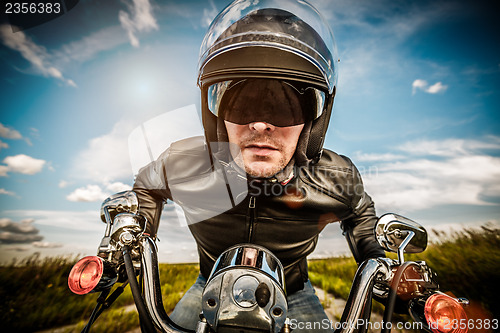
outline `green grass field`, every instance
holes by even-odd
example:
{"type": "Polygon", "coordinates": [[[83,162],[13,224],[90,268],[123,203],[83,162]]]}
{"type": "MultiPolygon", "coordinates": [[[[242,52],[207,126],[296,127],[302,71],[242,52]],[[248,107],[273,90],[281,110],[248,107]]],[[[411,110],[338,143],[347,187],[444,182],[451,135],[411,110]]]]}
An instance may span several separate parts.
{"type": "MultiPolygon", "coordinates": [[[[77,325],[68,328],[66,332],[80,332],[94,307],[98,294],[79,296],[72,294],[67,287],[67,278],[72,265],[77,259],[50,258],[41,259],[36,255],[22,262],[0,267],[0,318],[3,332],[32,332],[69,325],[77,325]]],[[[441,290],[453,292],[456,296],[469,298],[474,304],[491,312],[498,319],[500,312],[498,304],[500,275],[500,231],[484,228],[478,232],[470,230],[454,234],[452,239],[429,245],[425,253],[414,255],[407,255],[407,260],[425,260],[433,270],[437,272],[441,290]]],[[[357,266],[352,258],[341,257],[322,260],[314,260],[309,263],[310,277],[313,284],[341,298],[347,297],[357,266]]],[[[198,274],[198,266],[194,264],[161,264],[160,269],[163,299],[167,312],[171,310],[196,278],[198,274]]],[[[126,307],[134,303],[129,289],[122,294],[110,309],[105,311],[93,326],[92,332],[124,332],[138,326],[138,317],[134,307],[126,307]]]]}
{"type": "MultiPolygon", "coordinates": [[[[8,266],[0,267],[0,319],[3,323],[3,331],[8,332],[31,332],[73,324],[78,324],[73,328],[69,328],[67,332],[80,332],[86,323],[96,303],[98,293],[81,296],[73,294],[68,288],[67,283],[69,272],[76,259],[72,260],[60,258],[53,258],[39,259],[36,255],[22,262],[8,266]]],[[[198,266],[194,264],[180,264],[174,265],[162,264],[160,268],[163,301],[167,311],[172,310],[183,294],[195,280],[198,275],[198,266]]],[[[113,303],[112,307],[104,312],[93,326],[92,332],[122,332],[138,326],[138,319],[130,289],[127,287],[122,295],[113,303]],[[126,305],[131,305],[130,310],[126,312],[126,305]]]]}

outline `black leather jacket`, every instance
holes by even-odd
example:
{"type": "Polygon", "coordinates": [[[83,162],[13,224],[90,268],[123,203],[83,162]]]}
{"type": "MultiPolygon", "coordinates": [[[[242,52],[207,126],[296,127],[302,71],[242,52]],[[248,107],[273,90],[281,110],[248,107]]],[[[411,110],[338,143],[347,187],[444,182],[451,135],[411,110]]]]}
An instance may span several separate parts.
{"type": "Polygon", "coordinates": [[[293,178],[286,183],[267,181],[249,181],[242,177],[232,165],[212,157],[202,137],[182,141],[173,145],[156,161],[141,169],[134,184],[134,190],[138,195],[140,212],[147,220],[146,232],[155,237],[163,204],[169,198],[183,207],[189,226],[198,246],[201,274],[208,277],[217,257],[230,246],[241,243],[253,243],[266,247],[276,255],[284,266],[287,292],[292,293],[303,288],[303,284],[308,278],[306,257],[315,249],[319,234],[327,224],[340,221],[354,257],[358,263],[368,258],[384,256],[384,252],[375,239],[374,226],[377,220],[373,202],[364,190],[359,172],[348,158],[325,149],[320,161],[313,166],[305,168],[295,168],[293,178]],[[222,188],[222,192],[213,189],[222,188]]]}

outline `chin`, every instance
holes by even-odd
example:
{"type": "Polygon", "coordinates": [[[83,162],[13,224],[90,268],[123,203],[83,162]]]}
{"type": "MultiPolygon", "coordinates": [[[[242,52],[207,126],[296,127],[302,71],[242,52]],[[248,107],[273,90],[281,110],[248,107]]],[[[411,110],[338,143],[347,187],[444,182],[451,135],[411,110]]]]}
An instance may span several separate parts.
{"type": "Polygon", "coordinates": [[[249,175],[253,177],[264,178],[272,177],[273,176],[280,171],[281,171],[282,167],[278,165],[266,162],[254,162],[249,165],[245,165],[245,170],[249,175]]]}

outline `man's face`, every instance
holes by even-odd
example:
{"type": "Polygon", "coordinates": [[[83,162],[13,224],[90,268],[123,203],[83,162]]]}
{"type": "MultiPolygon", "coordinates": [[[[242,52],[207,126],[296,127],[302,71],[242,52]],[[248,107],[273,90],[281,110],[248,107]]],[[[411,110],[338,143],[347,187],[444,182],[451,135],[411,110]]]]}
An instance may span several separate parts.
{"type": "Polygon", "coordinates": [[[253,122],[243,125],[232,123],[224,120],[230,143],[235,145],[235,149],[231,149],[232,156],[238,161],[237,155],[241,150],[241,155],[245,171],[250,175],[254,177],[271,177],[283,169],[289,162],[294,154],[300,134],[305,124],[294,125],[296,126],[279,127],[263,122],[253,122]]]}

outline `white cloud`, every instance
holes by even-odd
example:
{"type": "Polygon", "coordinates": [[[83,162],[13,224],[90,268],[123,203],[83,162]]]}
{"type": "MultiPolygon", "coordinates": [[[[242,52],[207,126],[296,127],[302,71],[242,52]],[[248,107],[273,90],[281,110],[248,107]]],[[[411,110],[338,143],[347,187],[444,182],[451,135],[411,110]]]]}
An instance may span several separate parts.
{"type": "Polygon", "coordinates": [[[32,219],[25,219],[19,222],[15,222],[8,218],[0,218],[0,243],[7,244],[23,244],[32,243],[36,241],[41,241],[43,238],[43,236],[38,235],[39,231],[33,224],[34,220],[32,219]]]}
{"type": "Polygon", "coordinates": [[[130,190],[132,189],[132,186],[119,182],[112,183],[107,183],[104,185],[106,189],[105,190],[98,185],[86,185],[88,186],[78,188],[66,197],[68,201],[79,202],[97,202],[102,201],[111,195],[120,192],[130,190]]]}
{"type": "Polygon", "coordinates": [[[124,121],[116,123],[110,133],[91,139],[88,144],[87,148],[77,154],[73,162],[73,176],[86,179],[105,184],[121,179],[132,179],[133,175],[129,158],[128,141],[128,137],[135,125],[124,121]]]}
{"type": "Polygon", "coordinates": [[[427,88],[426,91],[427,92],[431,94],[441,93],[447,90],[448,86],[446,85],[444,85],[440,82],[438,82],[433,85],[427,88]]]}
{"type": "Polygon", "coordinates": [[[19,222],[15,222],[8,218],[0,218],[0,229],[14,232],[25,233],[38,233],[38,231],[33,225],[33,224],[35,220],[32,218],[24,219],[19,222]]]}
{"type": "Polygon", "coordinates": [[[103,192],[100,186],[96,185],[88,185],[85,187],[78,188],[66,197],[68,201],[79,202],[89,202],[102,201],[107,198],[110,194],[103,192]]]}
{"type": "Polygon", "coordinates": [[[58,185],[59,188],[63,188],[67,187],[70,183],[68,181],[62,180],[61,180],[58,185]]]}
{"type": "Polygon", "coordinates": [[[139,46],[139,41],[136,35],[137,32],[148,32],[152,30],[159,30],[156,20],[153,15],[151,5],[148,0],[133,0],[133,4],[128,6],[131,13],[131,15],[124,11],[120,10],[119,15],[119,19],[123,28],[126,30],[132,46],[137,47],[139,46]]]}
{"type": "Polygon", "coordinates": [[[0,26],[0,38],[6,46],[20,53],[24,59],[26,59],[32,66],[37,73],[46,77],[52,77],[62,81],[71,86],[76,87],[76,84],[71,80],[64,77],[61,71],[51,64],[52,57],[43,46],[38,45],[34,42],[22,30],[14,33],[9,25],[5,24],[0,26]]]}
{"type": "MultiPolygon", "coordinates": [[[[0,137],[2,137],[8,139],[22,139],[22,136],[17,130],[10,128],[7,127],[1,123],[0,124],[0,137]]],[[[6,148],[8,147],[3,147],[6,148]]]]}
{"type": "Polygon", "coordinates": [[[451,239],[456,238],[454,234],[464,230],[468,230],[481,231],[485,227],[489,229],[500,229],[500,222],[497,220],[490,220],[485,223],[484,221],[468,221],[464,223],[451,223],[433,224],[431,228],[426,228],[428,232],[430,242],[440,242],[445,241],[447,237],[451,239]]]}
{"type": "Polygon", "coordinates": [[[6,157],[3,161],[8,166],[0,166],[0,176],[6,176],[8,172],[14,172],[23,174],[32,175],[41,172],[41,171],[46,163],[46,161],[39,159],[34,158],[23,154],[18,155],[6,157]]]}
{"type": "Polygon", "coordinates": [[[461,140],[451,139],[439,141],[433,140],[408,142],[396,148],[406,153],[405,159],[389,163],[385,162],[376,165],[377,172],[366,175],[364,179],[367,189],[375,200],[377,205],[382,211],[398,209],[404,211],[427,209],[440,205],[454,204],[471,205],[494,205],[492,198],[500,198],[500,187],[497,182],[500,177],[500,157],[487,155],[483,150],[488,149],[500,150],[498,143],[498,137],[488,137],[483,140],[461,140]]]}
{"type": "Polygon", "coordinates": [[[423,90],[428,86],[428,82],[424,80],[418,79],[416,79],[412,84],[412,93],[415,94],[418,89],[423,90]]]}
{"type": "MultiPolygon", "coordinates": [[[[7,127],[1,123],[0,124],[0,137],[2,137],[8,139],[15,140],[24,139],[25,142],[30,146],[32,146],[31,140],[28,138],[23,138],[23,137],[20,133],[20,132],[12,128],[7,127]]],[[[9,146],[7,143],[0,141],[0,150],[3,148],[9,148],[9,146]]]]}
{"type": "Polygon", "coordinates": [[[73,61],[84,62],[95,57],[95,55],[101,52],[112,49],[127,42],[127,38],[123,35],[123,31],[120,26],[116,25],[99,30],[78,40],[75,40],[61,47],[54,55],[57,59],[59,63],[65,64],[73,61]]]}
{"type": "Polygon", "coordinates": [[[20,252],[24,252],[29,250],[31,248],[24,246],[6,246],[2,248],[7,252],[7,251],[20,252]]]}
{"type": "MultiPolygon", "coordinates": [[[[16,193],[12,192],[13,191],[8,191],[2,188],[0,188],[0,195],[6,195],[10,196],[17,197],[16,193]]],[[[1,172],[0,175],[1,177],[1,172]]]]}
{"type": "Polygon", "coordinates": [[[31,126],[30,131],[31,136],[36,137],[34,138],[39,138],[39,130],[36,128],[32,127],[31,126]]]}
{"type": "MultiPolygon", "coordinates": [[[[21,210],[16,210],[4,211],[3,214],[21,219],[35,219],[37,224],[43,233],[45,226],[50,226],[50,241],[45,239],[35,244],[40,248],[49,244],[64,245],[59,251],[56,249],[50,254],[55,255],[75,253],[94,255],[97,247],[105,229],[105,224],[101,221],[99,209],[100,205],[96,205],[96,209],[82,212],[68,211],[21,210]]],[[[158,244],[161,261],[193,262],[193,259],[188,257],[191,252],[196,254],[196,245],[187,227],[180,226],[175,213],[172,209],[168,210],[166,209],[162,215],[161,227],[158,236],[161,240],[158,244]],[[181,246],[189,248],[192,251],[182,252],[180,251],[181,246]],[[175,253],[165,256],[160,253],[168,250],[175,253]]],[[[2,257],[5,253],[3,251],[7,245],[4,245],[0,251],[0,261],[7,259],[2,257]]],[[[32,250],[32,248],[25,248],[25,250],[32,250]]],[[[43,250],[42,253],[47,252],[43,250]]]]}
{"type": "MultiPolygon", "coordinates": [[[[406,3],[394,1],[361,1],[343,0],[335,1],[335,6],[332,6],[331,0],[312,0],[311,2],[326,19],[330,24],[337,38],[343,42],[339,46],[341,62],[339,68],[339,99],[343,95],[362,96],[380,95],[381,77],[394,81],[394,85],[400,85],[413,75],[420,75],[424,69],[432,70],[432,74],[443,76],[449,74],[449,69],[437,63],[410,58],[406,56],[402,59],[400,50],[401,45],[405,43],[422,29],[429,29],[442,19],[444,12],[448,15],[460,15],[460,9],[463,5],[456,2],[430,2],[425,5],[410,5],[406,3]],[[352,33],[357,38],[348,38],[352,33]]],[[[383,91],[390,91],[389,85],[385,82],[383,91]]]]}
{"type": "Polygon", "coordinates": [[[130,185],[119,182],[115,182],[107,185],[106,188],[112,192],[113,193],[121,192],[124,191],[131,190],[132,188],[130,185]]]}
{"type": "Polygon", "coordinates": [[[412,84],[412,95],[416,94],[417,90],[420,90],[430,94],[433,94],[442,93],[446,91],[448,87],[447,85],[443,85],[442,82],[438,82],[430,86],[429,85],[427,81],[420,79],[416,79],[412,84]]]}
{"type": "Polygon", "coordinates": [[[61,211],[39,210],[8,210],[3,212],[5,215],[14,216],[24,219],[35,219],[37,224],[41,226],[48,226],[73,230],[79,230],[87,232],[94,232],[96,231],[103,232],[104,228],[99,215],[99,206],[95,210],[79,212],[75,211],[61,211]]]}
{"type": "Polygon", "coordinates": [[[351,28],[362,30],[365,35],[372,37],[385,39],[389,37],[391,41],[398,42],[406,39],[420,29],[426,29],[430,25],[443,17],[443,12],[449,15],[456,14],[461,14],[463,9],[463,5],[456,2],[431,2],[426,5],[409,5],[401,2],[387,1],[371,1],[367,2],[362,0],[337,0],[333,7],[331,0],[311,0],[310,3],[314,5],[318,10],[330,23],[334,27],[351,28]]]}
{"type": "Polygon", "coordinates": [[[394,15],[394,10],[403,6],[397,3],[391,2],[382,4],[380,1],[374,2],[368,2],[345,0],[340,0],[335,2],[335,6],[332,6],[331,0],[312,0],[311,3],[317,8],[320,13],[330,21],[333,26],[356,28],[362,29],[367,34],[384,38],[389,34],[395,37],[403,38],[424,25],[426,21],[430,21],[437,16],[432,12],[436,9],[421,6],[414,10],[400,11],[401,15],[394,15]],[[372,20],[367,19],[372,17],[372,20]]]}
{"type": "Polygon", "coordinates": [[[380,161],[378,162],[386,161],[390,161],[399,160],[405,158],[405,156],[398,154],[387,153],[383,154],[365,153],[364,153],[357,151],[354,158],[357,161],[365,162],[380,161]]]}
{"type": "Polygon", "coordinates": [[[204,8],[203,10],[203,14],[201,23],[202,27],[208,28],[212,21],[215,17],[216,17],[219,11],[217,9],[213,0],[209,0],[210,8],[204,8]]]}
{"type": "Polygon", "coordinates": [[[60,248],[64,246],[63,244],[57,243],[48,242],[36,241],[37,242],[33,242],[32,245],[37,248],[60,248]]]}
{"type": "Polygon", "coordinates": [[[0,166],[0,177],[6,177],[8,174],[9,168],[7,166],[1,165],[0,166]]]}
{"type": "Polygon", "coordinates": [[[419,140],[405,143],[396,147],[399,150],[412,155],[431,155],[448,157],[460,155],[468,155],[474,152],[486,150],[500,150],[500,137],[494,136],[487,136],[484,140],[470,139],[458,139],[430,140],[419,140]]]}
{"type": "Polygon", "coordinates": [[[131,120],[123,120],[116,123],[110,133],[91,139],[85,149],[76,155],[71,170],[73,178],[82,178],[100,184],[103,188],[116,181],[133,179],[134,173],[151,161],[148,150],[152,152],[154,160],[168,148],[171,143],[188,137],[203,135],[201,124],[194,104],[163,113],[141,124],[131,120]],[[146,135],[149,146],[144,142],[146,135]],[[133,136],[139,132],[139,137],[133,136]]]}
{"type": "Polygon", "coordinates": [[[1,231],[0,234],[0,243],[9,244],[20,244],[31,243],[35,241],[39,241],[43,239],[43,236],[30,234],[25,234],[17,233],[6,231],[1,231]]]}
{"type": "Polygon", "coordinates": [[[6,149],[9,148],[9,145],[6,143],[0,140],[0,150],[2,149],[6,149]]]}

